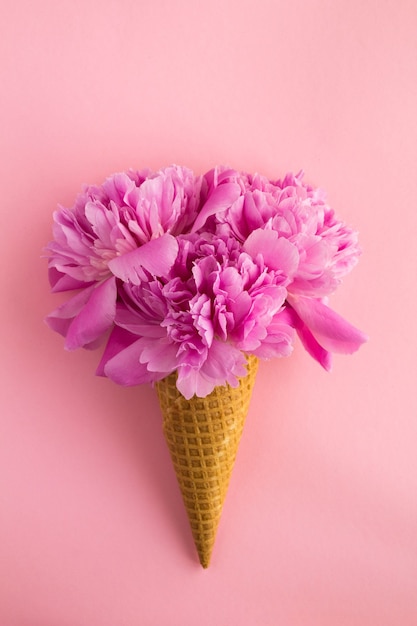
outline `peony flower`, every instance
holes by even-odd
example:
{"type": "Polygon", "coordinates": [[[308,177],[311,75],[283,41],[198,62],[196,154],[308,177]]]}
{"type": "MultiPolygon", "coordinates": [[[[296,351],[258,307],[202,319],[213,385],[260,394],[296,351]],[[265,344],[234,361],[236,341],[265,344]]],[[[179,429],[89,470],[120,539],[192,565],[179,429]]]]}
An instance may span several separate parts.
{"type": "Polygon", "coordinates": [[[303,173],[296,175],[288,174],[283,180],[271,181],[259,174],[251,175],[221,168],[209,171],[203,178],[203,189],[207,189],[208,202],[220,183],[240,185],[240,196],[227,208],[219,207],[210,223],[211,229],[220,234],[232,235],[243,243],[255,231],[260,231],[258,236],[267,239],[268,235],[262,235],[262,231],[273,231],[290,242],[298,252],[299,262],[289,292],[314,297],[328,295],[335,290],[343,276],[349,272],[357,262],[359,254],[357,242],[357,233],[336,218],[334,211],[325,203],[325,195],[321,190],[302,183],[303,173]]]}
{"type": "Polygon", "coordinates": [[[159,380],[174,371],[178,372],[177,387],[187,399],[195,395],[204,397],[219,385],[237,386],[239,377],[245,374],[245,353],[265,357],[289,355],[292,349],[293,330],[281,316],[287,292],[285,287],[290,278],[280,269],[272,270],[267,268],[259,257],[256,261],[233,239],[207,234],[203,235],[185,235],[178,238],[179,250],[176,262],[165,277],[151,277],[135,285],[124,283],[121,292],[121,302],[118,306],[115,321],[117,326],[111,336],[98,371],[121,384],[129,385],[159,380]]]}
{"type": "Polygon", "coordinates": [[[61,207],[54,215],[53,240],[47,247],[51,285],[54,291],[74,291],[74,295],[46,318],[49,326],[66,337],[66,349],[93,348],[108,339],[97,373],[124,385],[154,382],[176,371],[178,389],[186,398],[207,396],[216,386],[235,385],[246,370],[246,354],[267,359],[291,354],[295,332],[309,353],[326,369],[330,369],[332,352],[353,353],[367,337],[330,308],[327,299],[357,262],[359,254],[356,232],[338,219],[321,190],[305,184],[301,173],[273,181],[257,174],[252,175],[221,167],[214,168],[201,177],[195,177],[188,168],[172,166],[153,173],[147,170],[114,174],[100,186],[88,186],[70,209],[61,207]]]}
{"type": "Polygon", "coordinates": [[[191,171],[185,168],[172,166],[155,173],[147,171],[122,173],[111,176],[100,186],[89,186],[79,195],[72,209],[61,207],[54,215],[53,241],[47,246],[50,281],[54,291],[83,290],[48,316],[47,322],[53,329],[66,336],[66,348],[94,347],[102,335],[112,326],[116,310],[117,288],[116,279],[138,283],[143,270],[159,275],[168,271],[176,256],[178,248],[175,236],[190,229],[196,217],[199,206],[200,179],[194,177],[191,171]]]}
{"type": "Polygon", "coordinates": [[[333,210],[325,203],[325,193],[302,182],[303,174],[288,174],[283,180],[271,181],[259,174],[251,175],[224,168],[216,168],[204,175],[202,187],[205,191],[208,203],[220,184],[240,185],[240,195],[227,209],[220,205],[218,211],[211,211],[206,227],[220,236],[233,236],[243,244],[243,248],[253,256],[260,256],[269,268],[281,267],[291,279],[287,286],[288,296],[286,303],[290,313],[289,317],[308,352],[326,368],[330,368],[331,355],[324,347],[322,334],[320,344],[315,338],[317,317],[323,314],[329,323],[328,333],[343,336],[344,340],[331,342],[332,351],[345,351],[347,344],[352,353],[366,340],[365,335],[332,312],[331,323],[329,308],[323,309],[320,299],[332,293],[340,283],[342,278],[357,264],[359,252],[356,232],[337,219],[333,210]]]}

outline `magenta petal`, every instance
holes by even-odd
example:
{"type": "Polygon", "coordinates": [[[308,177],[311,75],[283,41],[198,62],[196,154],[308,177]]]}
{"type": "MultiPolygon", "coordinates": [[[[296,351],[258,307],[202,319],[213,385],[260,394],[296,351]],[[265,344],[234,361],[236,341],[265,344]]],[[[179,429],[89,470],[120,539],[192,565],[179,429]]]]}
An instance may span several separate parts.
{"type": "Polygon", "coordinates": [[[48,271],[49,280],[52,288],[52,292],[58,292],[70,290],[75,290],[84,288],[92,283],[88,283],[76,279],[67,274],[61,272],[57,270],[54,267],[50,267],[48,271]]]}
{"type": "Polygon", "coordinates": [[[201,228],[209,217],[230,207],[238,198],[241,194],[241,187],[236,183],[225,183],[217,186],[210,195],[207,201],[203,206],[199,214],[196,219],[191,232],[195,232],[201,228]]]}
{"type": "Polygon", "coordinates": [[[67,335],[68,329],[73,319],[55,317],[53,312],[45,320],[50,329],[51,329],[64,337],[67,335]]]}
{"type": "Polygon", "coordinates": [[[246,359],[242,352],[231,345],[218,341],[214,341],[207,355],[207,359],[201,368],[195,368],[191,367],[186,364],[178,367],[178,372],[177,387],[184,397],[190,399],[194,394],[198,397],[206,397],[217,386],[223,386],[227,383],[234,387],[238,385],[238,377],[247,375],[246,363],[246,359]]]}
{"type": "Polygon", "coordinates": [[[107,362],[138,339],[137,336],[122,328],[115,326],[112,331],[108,340],[101,359],[96,371],[96,376],[105,376],[104,368],[107,362]]]}
{"type": "Polygon", "coordinates": [[[253,352],[257,357],[268,359],[276,357],[289,356],[292,352],[295,335],[294,324],[290,321],[285,309],[274,316],[274,318],[268,326],[266,338],[262,341],[260,346],[253,352]]]}
{"type": "Polygon", "coordinates": [[[178,362],[177,356],[178,346],[165,337],[158,340],[151,338],[143,338],[141,342],[142,348],[140,359],[141,363],[146,363],[148,370],[152,372],[164,372],[168,374],[175,370],[178,362]]]}
{"type": "Polygon", "coordinates": [[[287,306],[280,314],[281,320],[295,328],[300,339],[305,349],[326,371],[330,371],[332,367],[332,355],[319,344],[306,325],[291,306],[287,306]]]}
{"type": "Polygon", "coordinates": [[[79,313],[88,300],[95,286],[91,286],[78,293],[69,300],[61,305],[46,317],[46,324],[53,330],[66,337],[69,327],[73,320],[79,313]]]}
{"type": "Polygon", "coordinates": [[[140,355],[142,350],[141,345],[141,340],[139,339],[118,352],[104,364],[103,370],[105,375],[116,383],[125,386],[130,386],[150,382],[159,378],[148,370],[146,364],[142,364],[139,360],[140,355]]]}
{"type": "Polygon", "coordinates": [[[299,254],[297,248],[284,237],[279,237],[278,232],[271,230],[257,229],[249,235],[244,244],[244,250],[254,258],[259,254],[263,257],[265,264],[270,268],[274,270],[281,270],[287,277],[292,277],[297,270],[299,262],[299,254]]]}
{"type": "Polygon", "coordinates": [[[300,320],[300,321],[296,329],[302,343],[307,352],[327,371],[331,371],[332,365],[332,357],[331,353],[324,349],[317,341],[306,325],[300,320]]]}
{"type": "Polygon", "coordinates": [[[137,336],[152,338],[157,339],[166,336],[166,329],[160,326],[160,321],[155,318],[153,323],[140,317],[138,314],[128,309],[123,305],[117,305],[115,323],[122,328],[137,336]]]}
{"type": "Polygon", "coordinates": [[[110,278],[96,287],[92,292],[89,300],[74,319],[68,330],[65,346],[67,350],[73,350],[91,343],[97,339],[110,328],[114,320],[116,309],[116,282],[114,278],[110,278]]]}
{"type": "Polygon", "coordinates": [[[319,300],[300,296],[292,296],[288,295],[288,300],[291,305],[319,344],[327,351],[348,354],[355,352],[363,343],[367,341],[367,336],[349,323],[319,300]]]}
{"type": "Polygon", "coordinates": [[[215,379],[217,385],[223,385],[227,382],[233,386],[236,378],[247,374],[246,363],[246,358],[242,352],[228,343],[221,341],[215,340],[210,348],[206,362],[203,367],[205,374],[215,379]]]}
{"type": "Polygon", "coordinates": [[[160,237],[152,240],[144,244],[135,250],[114,258],[109,262],[108,267],[115,276],[126,282],[130,281],[134,284],[139,284],[140,282],[138,270],[143,267],[155,276],[162,276],[168,273],[175,261],[178,251],[178,244],[175,238],[171,235],[167,233],[160,237]]]}

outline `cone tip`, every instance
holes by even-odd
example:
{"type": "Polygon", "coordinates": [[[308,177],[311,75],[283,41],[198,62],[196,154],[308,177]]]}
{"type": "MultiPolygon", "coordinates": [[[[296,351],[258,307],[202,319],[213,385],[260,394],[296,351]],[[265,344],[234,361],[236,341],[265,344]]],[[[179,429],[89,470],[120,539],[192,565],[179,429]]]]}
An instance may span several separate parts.
{"type": "Polygon", "coordinates": [[[206,569],[208,568],[210,564],[211,554],[211,550],[209,551],[205,550],[198,550],[198,554],[200,563],[203,568],[206,569]]]}

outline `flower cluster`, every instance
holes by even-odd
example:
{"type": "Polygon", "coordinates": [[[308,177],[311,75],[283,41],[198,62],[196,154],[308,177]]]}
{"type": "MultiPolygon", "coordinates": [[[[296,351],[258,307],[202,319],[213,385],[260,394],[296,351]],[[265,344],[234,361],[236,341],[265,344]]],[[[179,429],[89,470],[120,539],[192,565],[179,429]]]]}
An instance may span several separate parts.
{"type": "Polygon", "coordinates": [[[237,386],[239,377],[245,375],[247,355],[252,354],[265,359],[291,354],[296,332],[309,353],[326,369],[330,369],[332,352],[353,353],[367,338],[326,305],[325,300],[358,261],[357,233],[340,221],[326,202],[323,192],[303,183],[302,174],[273,181],[259,175],[250,175],[220,166],[198,177],[185,167],[172,166],[156,172],[145,171],[114,174],[100,186],[88,186],[70,209],[61,207],[54,215],[54,239],[48,246],[50,282],[54,291],[75,291],[75,295],[47,317],[50,327],[66,337],[66,349],[91,348],[107,343],[97,372],[125,386],[157,381],[176,370],[178,390],[187,398],[207,396],[215,386],[227,384],[237,386]]]}

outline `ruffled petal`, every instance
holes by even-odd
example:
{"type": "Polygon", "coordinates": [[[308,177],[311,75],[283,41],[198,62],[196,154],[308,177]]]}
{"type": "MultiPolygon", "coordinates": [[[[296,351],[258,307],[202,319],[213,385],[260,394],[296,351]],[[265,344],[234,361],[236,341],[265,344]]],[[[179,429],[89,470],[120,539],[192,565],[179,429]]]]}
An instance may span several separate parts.
{"type": "Polygon", "coordinates": [[[163,235],[144,244],[135,250],[114,258],[109,262],[108,266],[111,272],[117,277],[126,282],[129,281],[135,284],[140,284],[140,269],[143,268],[155,276],[162,276],[168,273],[175,261],[178,251],[178,244],[176,239],[170,234],[163,235]]]}
{"type": "Polygon", "coordinates": [[[179,365],[178,370],[177,388],[188,400],[195,395],[199,397],[205,397],[212,392],[215,387],[228,384],[234,387],[238,386],[238,378],[247,375],[246,362],[246,358],[241,351],[233,347],[230,343],[226,343],[219,341],[214,341],[210,349],[207,354],[207,358],[203,365],[199,368],[195,368],[191,367],[187,364],[179,365]]]}
{"type": "Polygon", "coordinates": [[[269,359],[277,357],[289,356],[293,350],[293,344],[295,336],[295,331],[293,327],[289,322],[286,310],[284,310],[275,315],[273,319],[267,328],[267,335],[259,347],[252,353],[260,358],[269,359]]]}
{"type": "Polygon", "coordinates": [[[297,248],[293,244],[283,237],[279,237],[278,233],[272,230],[256,229],[247,238],[243,246],[244,250],[254,258],[261,254],[267,267],[274,270],[281,270],[288,278],[292,278],[298,269],[299,255],[297,248]]]}

